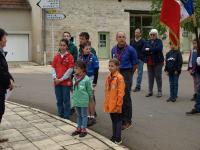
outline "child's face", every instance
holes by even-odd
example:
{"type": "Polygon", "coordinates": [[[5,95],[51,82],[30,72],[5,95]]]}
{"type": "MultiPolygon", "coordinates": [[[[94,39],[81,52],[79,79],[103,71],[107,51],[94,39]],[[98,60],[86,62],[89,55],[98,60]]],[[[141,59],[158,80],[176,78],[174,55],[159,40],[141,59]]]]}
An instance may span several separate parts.
{"type": "Polygon", "coordinates": [[[68,47],[65,42],[60,42],[60,49],[62,52],[66,52],[68,48],[68,47]]]}
{"type": "Polygon", "coordinates": [[[197,49],[197,41],[193,41],[193,48],[196,49],[197,49]]]}
{"type": "Polygon", "coordinates": [[[83,72],[80,67],[76,66],[75,65],[74,70],[75,74],[78,75],[82,74],[83,72]]]}
{"type": "Polygon", "coordinates": [[[85,54],[89,54],[90,52],[90,48],[92,47],[88,46],[85,46],[87,47],[83,48],[83,53],[85,54]]]}
{"type": "Polygon", "coordinates": [[[109,65],[109,71],[112,73],[116,72],[118,69],[118,67],[112,62],[110,62],[109,65]]]}

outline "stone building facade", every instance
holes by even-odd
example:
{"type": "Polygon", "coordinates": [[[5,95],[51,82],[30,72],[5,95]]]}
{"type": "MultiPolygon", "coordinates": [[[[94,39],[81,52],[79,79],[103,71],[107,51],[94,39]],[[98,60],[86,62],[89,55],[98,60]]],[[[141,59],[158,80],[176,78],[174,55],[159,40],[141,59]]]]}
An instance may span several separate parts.
{"type": "Polygon", "coordinates": [[[71,33],[75,40],[76,45],[79,45],[79,40],[78,40],[80,32],[87,32],[90,34],[92,45],[95,49],[99,58],[107,59],[110,58],[110,50],[115,43],[116,45],[116,31],[124,31],[127,36],[127,41],[129,42],[134,30],[136,24],[141,25],[143,19],[143,22],[148,24],[146,28],[150,28],[151,20],[151,16],[149,19],[149,12],[151,8],[151,0],[122,0],[120,3],[119,0],[61,0],[61,8],[56,10],[60,13],[64,13],[66,16],[66,18],[62,20],[46,20],[46,25],[47,61],[51,61],[53,55],[58,48],[59,40],[61,39],[63,31],[68,31],[71,33]],[[145,16],[142,20],[141,16],[145,16]]]}

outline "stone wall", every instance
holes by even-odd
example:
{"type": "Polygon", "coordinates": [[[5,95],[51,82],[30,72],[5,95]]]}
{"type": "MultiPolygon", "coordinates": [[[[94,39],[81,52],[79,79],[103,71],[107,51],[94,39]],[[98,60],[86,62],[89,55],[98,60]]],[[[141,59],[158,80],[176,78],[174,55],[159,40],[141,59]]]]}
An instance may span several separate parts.
{"type": "Polygon", "coordinates": [[[59,40],[61,39],[63,31],[69,31],[75,38],[77,46],[79,44],[78,37],[79,33],[84,31],[89,33],[91,37],[92,46],[96,49],[98,55],[98,32],[109,32],[110,49],[116,43],[115,36],[117,31],[124,31],[127,35],[127,41],[129,42],[130,23],[129,22],[129,13],[123,10],[150,10],[151,4],[150,0],[145,1],[141,0],[122,0],[122,2],[118,2],[118,0],[61,0],[61,9],[57,11],[65,14],[66,18],[63,20],[54,20],[56,21],[47,20],[46,32],[47,42],[47,58],[50,62],[54,53],[53,48],[55,52],[58,48],[59,40]],[[53,25],[54,40],[52,40],[52,23],[53,25]]]}

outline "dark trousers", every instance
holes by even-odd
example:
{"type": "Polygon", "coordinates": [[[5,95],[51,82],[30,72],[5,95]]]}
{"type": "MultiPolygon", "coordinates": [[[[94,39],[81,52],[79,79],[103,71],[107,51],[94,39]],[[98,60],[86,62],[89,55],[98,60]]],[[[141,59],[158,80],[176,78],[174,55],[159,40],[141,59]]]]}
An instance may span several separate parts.
{"type": "Polygon", "coordinates": [[[158,64],[156,65],[147,65],[148,76],[149,88],[149,93],[153,93],[154,79],[154,78],[156,79],[158,92],[162,92],[162,70],[163,64],[158,64]]]}
{"type": "Polygon", "coordinates": [[[169,74],[169,78],[170,88],[170,98],[176,99],[178,96],[178,84],[179,74],[176,74],[172,73],[174,74],[169,74]]]}
{"type": "Polygon", "coordinates": [[[122,118],[123,124],[130,123],[131,123],[132,117],[132,102],[130,92],[131,94],[131,90],[133,79],[133,69],[122,69],[124,70],[120,70],[120,72],[124,78],[125,84],[125,94],[123,98],[122,113],[122,118]]]}
{"type": "Polygon", "coordinates": [[[115,141],[120,142],[121,140],[121,135],[122,121],[122,114],[120,113],[110,113],[110,115],[112,122],[112,126],[113,132],[112,139],[115,141]]]}
{"type": "Polygon", "coordinates": [[[6,90],[4,89],[0,89],[0,124],[2,119],[2,118],[5,111],[5,98],[6,90]]]}
{"type": "Polygon", "coordinates": [[[196,111],[200,112],[200,73],[197,72],[196,74],[197,84],[197,95],[195,100],[195,104],[194,109],[195,107],[196,111]]]}

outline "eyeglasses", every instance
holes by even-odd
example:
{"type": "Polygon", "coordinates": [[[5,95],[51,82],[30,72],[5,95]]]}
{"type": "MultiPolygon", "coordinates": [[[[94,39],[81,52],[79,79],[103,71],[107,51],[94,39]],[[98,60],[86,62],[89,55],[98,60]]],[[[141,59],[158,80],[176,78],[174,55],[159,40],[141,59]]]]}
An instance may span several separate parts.
{"type": "Polygon", "coordinates": [[[156,34],[150,34],[150,36],[156,36],[156,34]]]}

